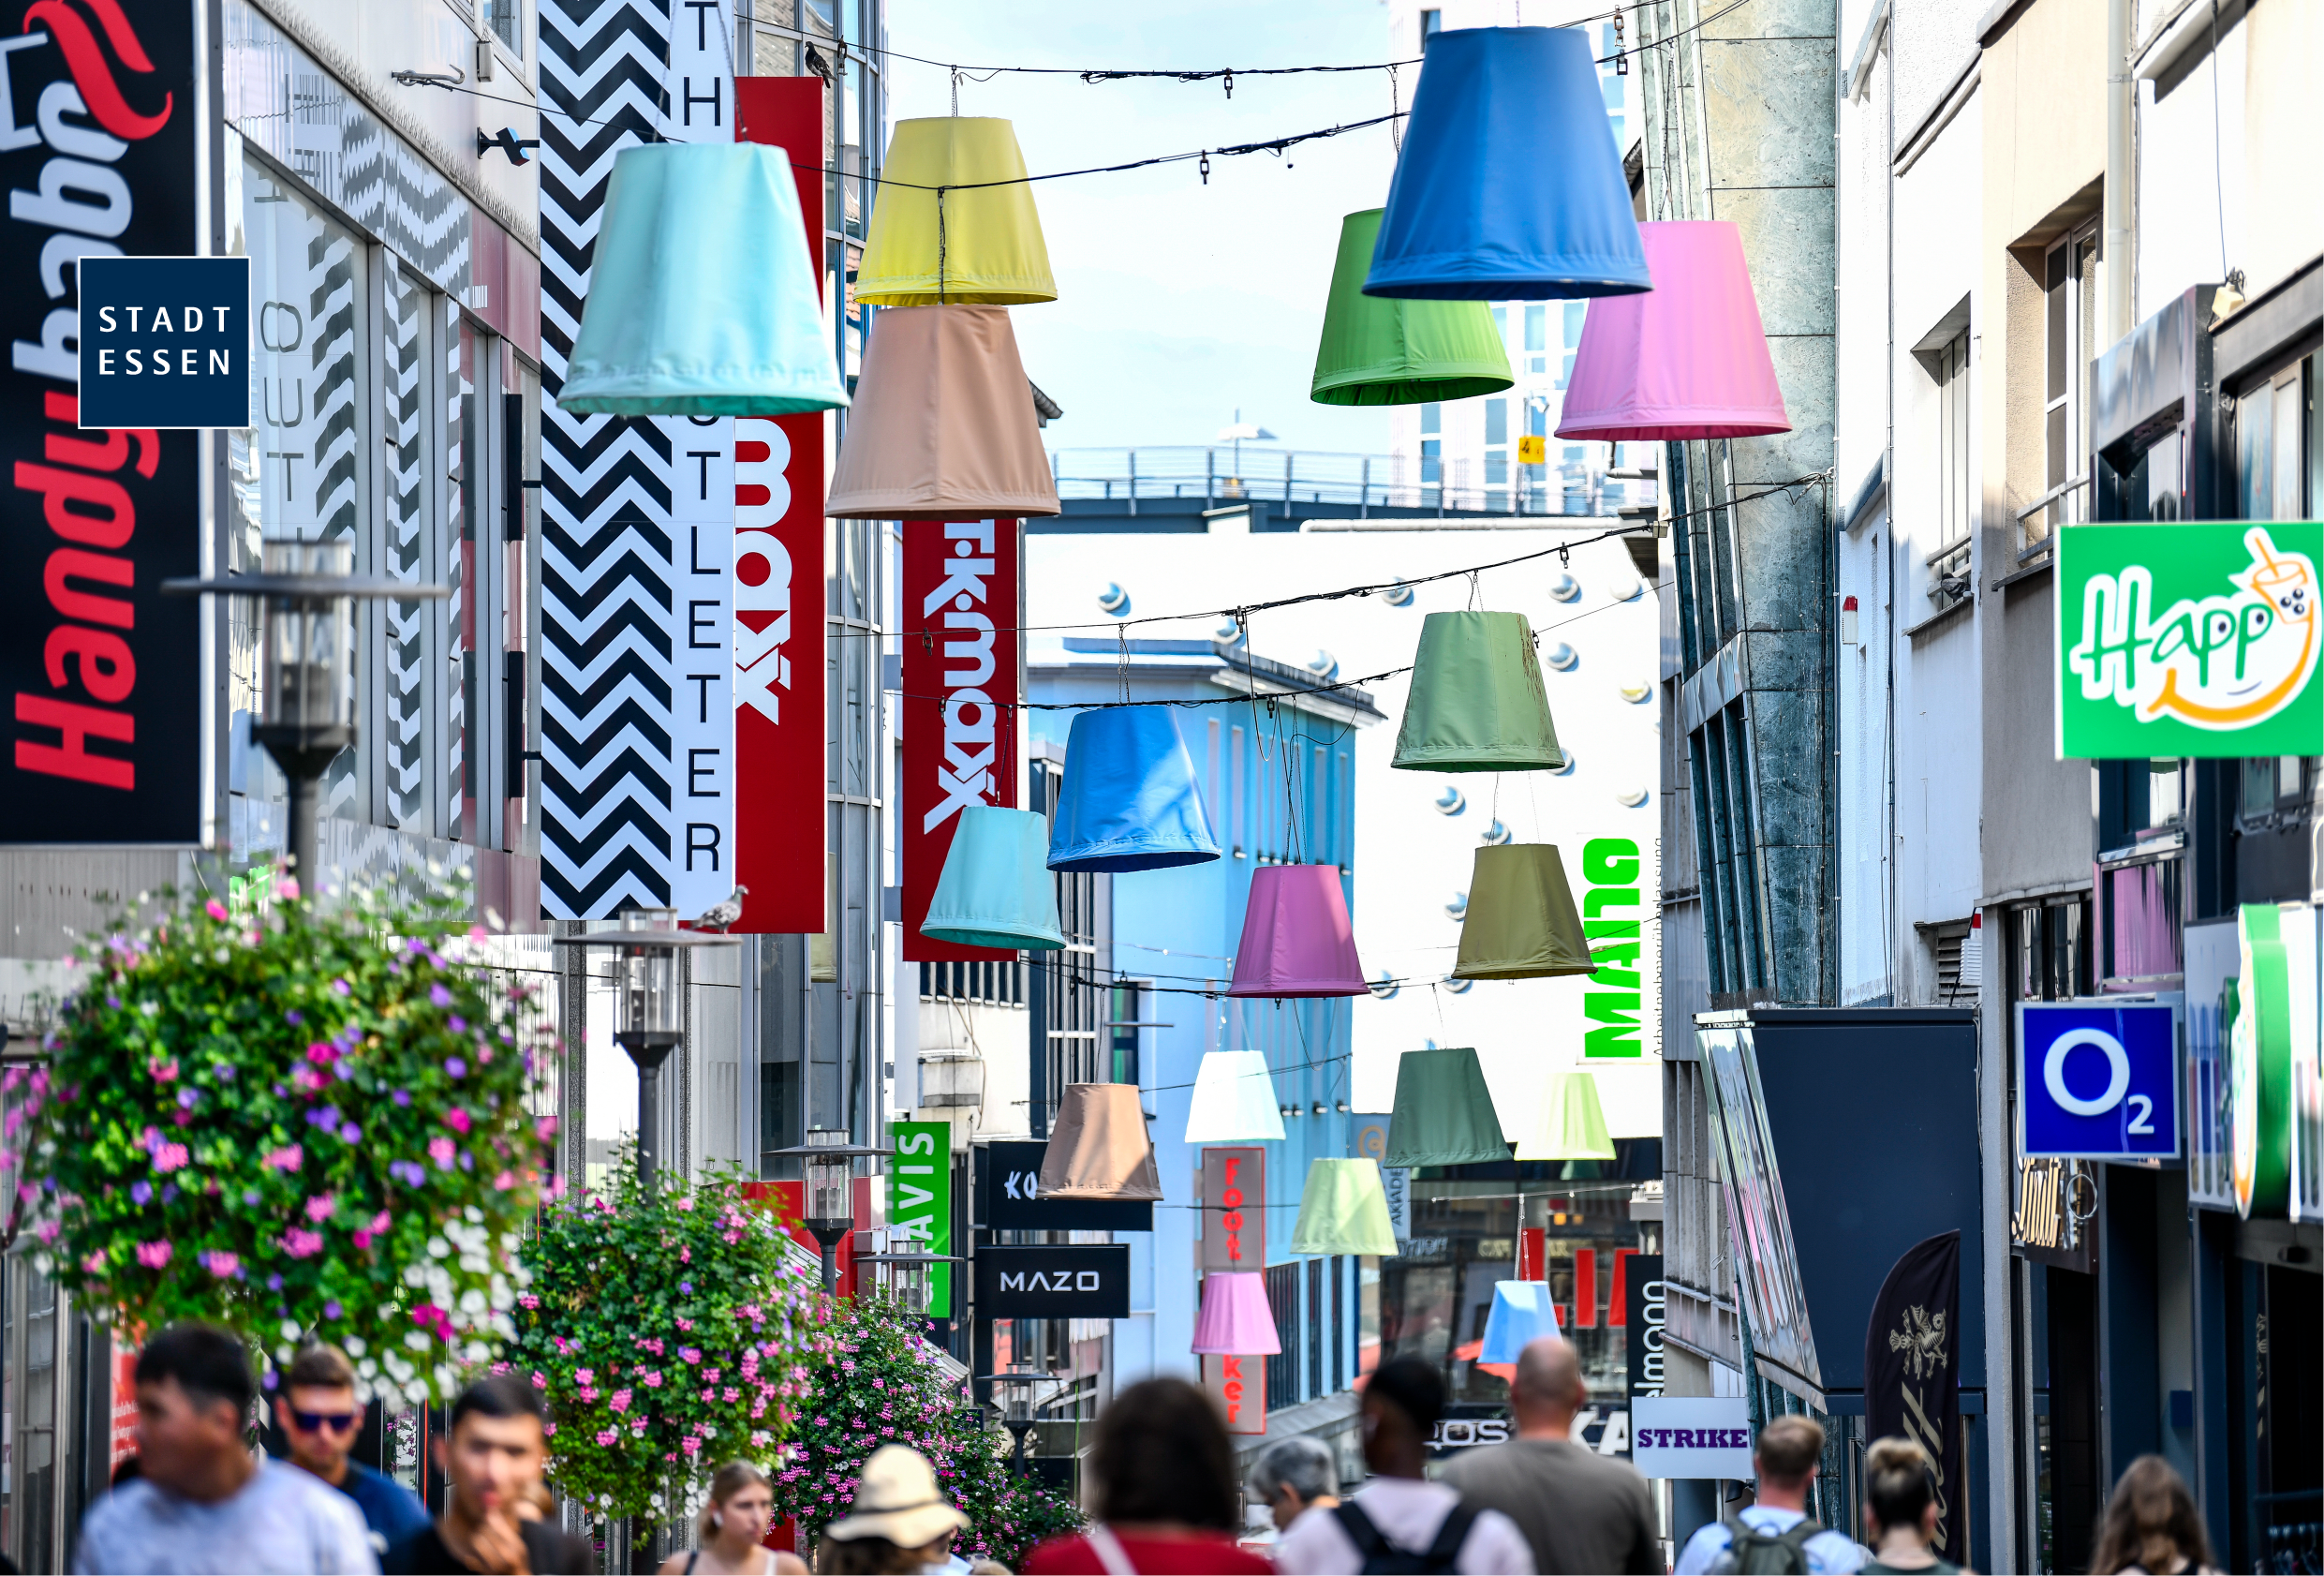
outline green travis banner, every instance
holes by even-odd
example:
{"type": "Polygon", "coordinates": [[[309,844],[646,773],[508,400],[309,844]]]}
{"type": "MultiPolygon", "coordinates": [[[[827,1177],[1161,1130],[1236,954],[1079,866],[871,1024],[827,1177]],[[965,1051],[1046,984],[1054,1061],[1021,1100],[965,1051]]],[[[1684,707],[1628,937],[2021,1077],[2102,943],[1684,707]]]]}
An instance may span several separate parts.
{"type": "Polygon", "coordinates": [[[2317,564],[2324,556],[2324,526],[2313,521],[2071,525],[2059,530],[2056,550],[2055,717],[2057,758],[2117,759],[2315,754],[2324,751],[2324,681],[2317,676],[2324,642],[2324,615],[2319,615],[2317,564]]]}
{"type": "MultiPolygon", "coordinates": [[[[890,1123],[893,1137],[888,1209],[890,1251],[949,1255],[952,1242],[951,1153],[948,1121],[899,1122],[890,1123]]],[[[951,1265],[936,1265],[929,1268],[927,1317],[951,1317],[951,1265]]]]}

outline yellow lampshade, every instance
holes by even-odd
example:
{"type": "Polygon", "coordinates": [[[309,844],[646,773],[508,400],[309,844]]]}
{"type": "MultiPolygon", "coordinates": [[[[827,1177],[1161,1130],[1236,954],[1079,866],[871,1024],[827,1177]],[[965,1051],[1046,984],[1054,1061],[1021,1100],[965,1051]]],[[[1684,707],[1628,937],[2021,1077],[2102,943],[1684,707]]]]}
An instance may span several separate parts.
{"type": "Polygon", "coordinates": [[[906,306],[950,303],[1008,305],[1054,301],[1058,295],[1027,170],[1010,121],[991,118],[937,117],[898,122],[890,141],[853,293],[854,299],[873,305],[906,306]]]}

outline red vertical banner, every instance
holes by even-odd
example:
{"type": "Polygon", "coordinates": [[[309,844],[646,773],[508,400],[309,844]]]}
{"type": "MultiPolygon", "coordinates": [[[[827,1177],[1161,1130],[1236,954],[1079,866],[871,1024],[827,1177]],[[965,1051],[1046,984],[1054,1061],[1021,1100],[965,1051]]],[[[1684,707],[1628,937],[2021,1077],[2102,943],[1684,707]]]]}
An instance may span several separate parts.
{"type": "MultiPolygon", "coordinates": [[[[817,414],[734,419],[733,654],[735,881],[748,889],[737,933],[818,933],[827,929],[825,525],[822,513],[828,416],[817,414]]],[[[736,140],[777,146],[790,156],[819,287],[824,279],[822,143],[826,88],[818,77],[736,79],[736,140]]]]}
{"type": "Polygon", "coordinates": [[[1573,1325],[1577,1328],[1596,1327],[1598,1320],[1597,1254],[1593,1248],[1579,1248],[1575,1251],[1574,1308],[1573,1325]]]}
{"type": "Polygon", "coordinates": [[[1264,1357],[1207,1354],[1201,1358],[1204,1389],[1217,1398],[1226,1420],[1228,1433],[1236,1435],[1263,1435],[1266,1430],[1266,1399],[1264,1357]]]}
{"type": "Polygon", "coordinates": [[[1515,1279],[1521,1281],[1546,1282],[1546,1229],[1539,1227],[1522,1227],[1519,1233],[1517,1268],[1515,1279]]]}
{"type": "Polygon", "coordinates": [[[1015,807],[1018,755],[1020,528],[1015,518],[955,522],[907,522],[903,525],[901,587],[901,913],[904,961],[1012,960],[1014,952],[934,942],[919,934],[964,807],[1015,807]]]}

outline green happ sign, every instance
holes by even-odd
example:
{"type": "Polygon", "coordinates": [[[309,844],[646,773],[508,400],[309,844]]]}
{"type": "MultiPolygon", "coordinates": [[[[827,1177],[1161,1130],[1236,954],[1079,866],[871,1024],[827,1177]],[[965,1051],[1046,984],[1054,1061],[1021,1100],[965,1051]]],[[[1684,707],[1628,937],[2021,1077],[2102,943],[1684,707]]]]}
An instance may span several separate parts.
{"type": "MultiPolygon", "coordinates": [[[[952,1169],[948,1121],[908,1122],[890,1123],[893,1137],[888,1209],[890,1251],[948,1255],[952,1244],[952,1169]]],[[[929,1266],[926,1316],[934,1318],[951,1317],[951,1265],[929,1266]]]]}
{"type": "Polygon", "coordinates": [[[2285,755],[2324,753],[2324,682],[2317,677],[2324,626],[2318,608],[2317,561],[2324,557],[2324,526],[2314,521],[2072,525],[2059,530],[2056,550],[2055,717],[2057,758],[2114,759],[2285,755]]]}

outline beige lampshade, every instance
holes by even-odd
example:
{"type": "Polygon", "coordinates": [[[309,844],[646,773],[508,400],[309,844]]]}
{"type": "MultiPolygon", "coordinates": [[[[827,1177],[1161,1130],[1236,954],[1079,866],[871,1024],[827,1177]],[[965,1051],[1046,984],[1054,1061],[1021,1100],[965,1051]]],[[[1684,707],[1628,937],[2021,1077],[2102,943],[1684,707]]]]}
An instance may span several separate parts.
{"type": "Polygon", "coordinates": [[[1162,1200],[1162,1194],[1143,1112],[1139,1085],[1125,1083],[1090,1083],[1067,1086],[1044,1153],[1039,1180],[1040,1196],[1046,1198],[1162,1200]]]}
{"type": "Polygon", "coordinates": [[[1041,439],[1029,388],[1005,307],[950,305],[883,309],[877,314],[830,486],[826,514],[844,518],[946,520],[1056,515],[1061,511],[1041,439]]]}

